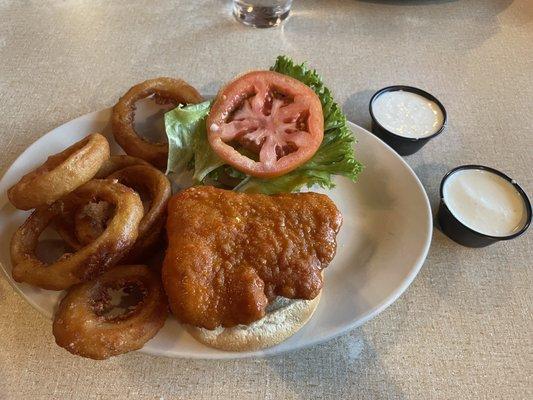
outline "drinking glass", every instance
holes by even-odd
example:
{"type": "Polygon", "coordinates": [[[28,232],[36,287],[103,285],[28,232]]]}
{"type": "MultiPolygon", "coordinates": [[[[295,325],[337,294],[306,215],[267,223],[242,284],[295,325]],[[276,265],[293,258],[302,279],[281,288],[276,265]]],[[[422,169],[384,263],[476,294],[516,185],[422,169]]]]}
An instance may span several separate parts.
{"type": "Polygon", "coordinates": [[[278,26],[281,22],[287,18],[290,12],[292,0],[234,0],[233,5],[233,12],[236,18],[244,24],[258,28],[266,28],[278,26]]]}

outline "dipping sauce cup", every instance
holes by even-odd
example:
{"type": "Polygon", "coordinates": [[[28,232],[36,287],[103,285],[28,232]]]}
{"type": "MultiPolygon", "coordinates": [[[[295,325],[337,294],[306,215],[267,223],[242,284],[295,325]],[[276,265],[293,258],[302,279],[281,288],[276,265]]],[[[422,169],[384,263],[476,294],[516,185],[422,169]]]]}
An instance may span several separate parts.
{"type": "Polygon", "coordinates": [[[483,247],[502,240],[509,240],[519,236],[527,230],[531,222],[532,210],[528,197],[521,187],[511,178],[499,171],[489,167],[478,165],[464,165],[453,169],[447,173],[441,181],[440,190],[440,204],[437,218],[443,232],[454,241],[467,247],[483,247]]]}
{"type": "Polygon", "coordinates": [[[369,109],[372,120],[372,132],[395,150],[401,155],[409,155],[415,153],[430,140],[440,134],[445,128],[447,121],[447,113],[440,101],[430,94],[418,88],[407,86],[390,86],[377,91],[370,100],[369,109]]]}

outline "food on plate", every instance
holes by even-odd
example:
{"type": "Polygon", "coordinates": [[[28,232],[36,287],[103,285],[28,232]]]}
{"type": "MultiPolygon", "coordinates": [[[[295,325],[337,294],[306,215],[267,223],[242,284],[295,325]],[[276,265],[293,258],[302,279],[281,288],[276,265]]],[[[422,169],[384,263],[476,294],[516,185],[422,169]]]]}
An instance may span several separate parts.
{"type": "Polygon", "coordinates": [[[104,359],[142,348],[147,341],[154,337],[164,324],[168,314],[168,305],[159,277],[145,265],[125,265],[115,267],[91,281],[73,286],[60,303],[53,322],[53,333],[57,344],[74,354],[93,359],[104,359]]]}
{"type": "Polygon", "coordinates": [[[235,80],[219,93],[212,105],[208,102],[193,105],[179,106],[165,114],[165,124],[169,147],[167,171],[178,177],[185,172],[192,172],[194,180],[198,183],[232,189],[238,191],[271,194],[297,191],[303,187],[318,185],[324,188],[334,188],[333,176],[340,175],[355,181],[363,166],[355,159],[354,148],[355,139],[347,124],[346,118],[317,73],[303,65],[296,64],[286,57],[280,56],[271,70],[277,74],[266,72],[253,72],[235,80]],[[297,133],[291,127],[283,133],[283,129],[292,125],[295,115],[304,115],[304,121],[308,113],[297,114],[303,103],[309,102],[311,109],[315,110],[315,98],[309,94],[309,90],[315,92],[321,104],[323,119],[322,134],[318,133],[317,121],[319,112],[309,114],[306,125],[297,119],[297,133]],[[260,152],[263,147],[263,159],[274,160],[272,148],[280,148],[279,143],[286,139],[291,143],[289,135],[296,134],[293,139],[302,144],[302,152],[294,151],[298,146],[290,145],[275,155],[276,161],[267,167],[261,162],[260,152]],[[275,125],[271,113],[273,105],[276,115],[291,114],[287,125],[275,125]],[[222,131],[217,129],[221,120],[220,129],[225,125],[224,132],[230,132],[234,139],[227,142],[221,136],[222,131]],[[297,101],[283,93],[304,93],[297,101]],[[309,89],[304,89],[299,85],[293,84],[296,79],[309,89]],[[256,119],[257,111],[262,108],[263,112],[256,119]],[[320,137],[319,145],[315,148],[316,140],[320,137]],[[266,136],[270,137],[268,146],[266,136]],[[301,133],[302,129],[310,134],[301,133]],[[281,74],[287,78],[278,78],[281,74]],[[279,132],[274,135],[267,132],[279,132]],[[261,127],[268,126],[266,130],[261,127]]]}
{"type": "MultiPolygon", "coordinates": [[[[179,321],[198,327],[212,330],[219,327],[230,328],[239,325],[246,325],[265,317],[268,305],[278,296],[290,299],[312,300],[318,296],[323,284],[322,271],[332,260],[336,251],[336,236],[341,226],[342,216],[328,196],[314,193],[282,194],[273,196],[238,193],[206,186],[187,189],[172,197],[168,206],[167,230],[169,243],[163,265],[162,278],[172,311],[179,321]]],[[[307,307],[314,307],[312,302],[301,308],[308,313],[307,307]]]]}
{"type": "Polygon", "coordinates": [[[225,86],[217,95],[206,121],[208,141],[216,154],[227,163],[239,171],[253,177],[266,178],[277,177],[295,169],[310,159],[318,149],[323,139],[324,119],[320,99],[310,87],[291,77],[272,71],[254,71],[238,77],[225,86]]]}
{"type": "MultiPolygon", "coordinates": [[[[108,176],[108,180],[115,180],[131,188],[140,195],[145,207],[144,215],[139,225],[137,241],[120,263],[133,262],[148,253],[157,243],[161,236],[161,232],[165,222],[167,202],[171,194],[170,182],[163,173],[151,166],[141,165],[135,165],[130,167],[123,168],[108,176]]],[[[74,219],[64,220],[60,223],[58,231],[68,244],[77,249],[90,243],[100,236],[105,229],[112,214],[112,208],[109,203],[99,201],[85,204],[74,213],[74,219]]]]}
{"type": "Polygon", "coordinates": [[[91,279],[117,263],[130,249],[134,244],[137,238],[139,224],[143,216],[143,206],[138,194],[131,189],[119,183],[108,180],[92,180],[65,197],[48,206],[43,206],[35,210],[19,229],[15,233],[11,241],[11,257],[13,278],[18,282],[25,282],[31,285],[52,290],[63,290],[77,283],[91,279]],[[39,259],[35,252],[39,238],[44,229],[56,219],[66,214],[70,214],[82,205],[97,199],[105,201],[113,205],[115,209],[113,217],[102,234],[92,242],[72,253],[66,253],[57,260],[49,265],[39,259]]]}
{"type": "Polygon", "coordinates": [[[132,166],[136,165],[140,165],[151,166],[151,164],[139,158],[127,155],[120,154],[122,155],[113,155],[107,160],[104,163],[100,169],[95,176],[95,178],[100,179],[106,178],[113,173],[121,169],[132,166]]]}
{"type": "Polygon", "coordinates": [[[49,290],[68,290],[54,317],[53,331],[57,344],[73,354],[95,359],[103,359],[140,348],[160,330],[170,310],[199,342],[222,350],[247,351],[271,347],[290,337],[309,321],[318,304],[323,284],[323,272],[336,255],[336,237],[342,223],[342,215],[328,196],[315,193],[291,193],[307,186],[334,187],[333,176],[340,175],[355,181],[362,167],[354,155],[354,139],[344,115],[317,73],[280,56],[270,71],[254,71],[241,75],[224,86],[213,101],[204,102],[196,90],[182,80],[160,77],[135,85],[114,105],[111,121],[114,138],[127,154],[111,156],[109,144],[101,134],[93,134],[52,157],[10,189],[7,196],[18,209],[36,209],[13,235],[10,248],[13,280],[49,290]],[[138,136],[134,127],[135,102],[153,96],[156,102],[178,105],[164,115],[168,143],[153,143],[138,136]],[[70,249],[52,262],[43,261],[38,255],[39,239],[48,226],[53,226],[70,249]],[[133,264],[157,259],[157,244],[167,244],[162,234],[166,226],[168,241],[162,269],[133,264]],[[165,168],[178,187],[188,186],[175,177],[192,172],[194,186],[172,195],[170,179],[158,169],[165,168]]]}
{"type": "Polygon", "coordinates": [[[192,104],[201,102],[203,97],[191,86],[183,80],[163,77],[145,81],[134,86],[125,94],[119,99],[118,103],[114,106],[111,121],[114,138],[127,154],[140,158],[150,163],[159,168],[166,168],[168,153],[168,143],[152,143],[139,136],[135,130],[134,125],[135,103],[144,98],[155,95],[158,101],[168,101],[177,104],[192,104]]]}
{"type": "Polygon", "coordinates": [[[27,210],[41,206],[50,204],[84,184],[94,177],[102,165],[110,156],[109,145],[106,138],[98,133],[94,133],[57,154],[50,156],[41,166],[22,177],[19,182],[9,189],[7,194],[10,201],[16,208],[27,210]]]}

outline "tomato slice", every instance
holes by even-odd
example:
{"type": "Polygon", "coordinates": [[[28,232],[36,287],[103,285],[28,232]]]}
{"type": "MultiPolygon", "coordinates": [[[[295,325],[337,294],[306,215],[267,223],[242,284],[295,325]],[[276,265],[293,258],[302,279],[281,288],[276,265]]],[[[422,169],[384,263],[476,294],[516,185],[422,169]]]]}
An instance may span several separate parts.
{"type": "Polygon", "coordinates": [[[223,160],[236,169],[251,176],[265,178],[277,177],[295,169],[310,159],[322,143],[324,119],[321,104],[319,99],[312,89],[295,79],[275,72],[267,71],[253,71],[239,77],[232,81],[220,91],[215,100],[207,120],[208,139],[212,148],[223,160]]]}

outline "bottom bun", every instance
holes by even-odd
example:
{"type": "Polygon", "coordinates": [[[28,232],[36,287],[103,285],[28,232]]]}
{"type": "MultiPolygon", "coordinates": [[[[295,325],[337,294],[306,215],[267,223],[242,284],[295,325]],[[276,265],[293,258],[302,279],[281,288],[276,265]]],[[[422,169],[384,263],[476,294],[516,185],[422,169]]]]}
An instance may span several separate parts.
{"type": "Polygon", "coordinates": [[[294,300],[281,297],[276,298],[267,308],[267,312],[265,317],[248,325],[240,325],[229,328],[219,327],[213,330],[195,327],[189,327],[188,332],[200,342],[211,347],[228,351],[252,351],[267,348],[279,344],[293,335],[305,325],[314,313],[319,302],[320,294],[312,300],[294,300]]]}

